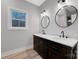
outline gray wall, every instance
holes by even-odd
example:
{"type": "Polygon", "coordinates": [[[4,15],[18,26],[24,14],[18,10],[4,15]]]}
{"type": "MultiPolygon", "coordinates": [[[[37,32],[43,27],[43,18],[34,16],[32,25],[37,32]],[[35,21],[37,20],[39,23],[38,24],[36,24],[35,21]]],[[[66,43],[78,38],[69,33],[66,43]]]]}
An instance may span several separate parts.
{"type": "MultiPolygon", "coordinates": [[[[47,0],[45,3],[40,6],[40,12],[45,9],[47,12],[50,18],[50,23],[49,27],[45,29],[46,31],[46,33],[51,34],[60,34],[60,33],[63,29],[65,31],[65,35],[70,36],[68,37],[78,38],[78,20],[76,20],[76,22],[72,25],[67,28],[60,28],[60,27],[56,25],[55,20],[55,15],[59,8],[57,4],[58,4],[57,1],[58,0],[47,0]]],[[[78,8],[78,0],[69,0],[69,3],[77,8],[78,8]]],[[[40,31],[43,29],[40,25],[40,31]]]]}
{"type": "Polygon", "coordinates": [[[1,48],[2,52],[6,52],[11,50],[20,48],[25,47],[32,46],[33,44],[32,45],[33,41],[33,33],[38,33],[39,31],[39,14],[40,16],[39,12],[39,8],[36,6],[24,1],[25,0],[2,0],[2,4],[1,8],[2,6],[1,10],[2,8],[1,12],[2,16],[1,23],[1,33],[2,31],[1,35],[2,35],[1,41],[2,45],[1,43],[1,48]],[[21,31],[17,30],[8,30],[8,7],[13,7],[18,9],[22,9],[26,11],[28,11],[29,15],[29,20],[28,18],[29,22],[29,28],[26,30],[19,30],[21,31]]]}

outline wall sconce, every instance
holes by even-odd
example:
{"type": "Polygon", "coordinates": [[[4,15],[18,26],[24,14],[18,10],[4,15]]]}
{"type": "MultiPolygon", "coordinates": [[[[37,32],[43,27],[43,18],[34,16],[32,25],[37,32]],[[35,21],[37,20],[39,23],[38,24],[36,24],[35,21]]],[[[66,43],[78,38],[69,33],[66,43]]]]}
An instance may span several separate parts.
{"type": "Polygon", "coordinates": [[[41,12],[41,16],[46,16],[47,15],[46,10],[44,10],[41,12]]]}
{"type": "Polygon", "coordinates": [[[65,6],[66,0],[58,0],[58,6],[59,8],[63,6],[64,4],[65,6]]]}
{"type": "Polygon", "coordinates": [[[58,0],[58,3],[62,2],[63,3],[66,1],[64,0],[58,0]]]}
{"type": "Polygon", "coordinates": [[[67,5],[71,5],[71,4],[70,0],[59,0],[57,1],[58,3],[58,8],[62,8],[60,7],[67,5]]]}

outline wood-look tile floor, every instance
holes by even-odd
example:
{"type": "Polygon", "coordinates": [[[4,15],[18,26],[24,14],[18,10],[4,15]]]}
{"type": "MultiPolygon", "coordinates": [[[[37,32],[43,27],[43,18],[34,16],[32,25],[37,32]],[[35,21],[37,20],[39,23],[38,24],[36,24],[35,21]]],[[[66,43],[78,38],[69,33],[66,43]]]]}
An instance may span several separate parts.
{"type": "Polygon", "coordinates": [[[10,55],[6,57],[0,58],[3,59],[42,59],[40,55],[32,49],[31,49],[24,51],[20,53],[15,53],[17,54],[10,55]]]}

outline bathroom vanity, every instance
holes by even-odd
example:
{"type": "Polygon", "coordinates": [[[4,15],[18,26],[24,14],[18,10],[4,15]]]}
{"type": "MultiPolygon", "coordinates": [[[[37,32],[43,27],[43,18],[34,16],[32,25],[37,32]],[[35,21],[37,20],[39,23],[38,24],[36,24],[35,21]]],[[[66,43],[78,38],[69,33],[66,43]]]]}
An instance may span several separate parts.
{"type": "Polygon", "coordinates": [[[76,39],[66,38],[68,39],[64,38],[60,38],[60,40],[58,37],[50,35],[45,35],[47,34],[43,35],[45,34],[35,34],[34,37],[34,50],[44,59],[78,59],[76,58],[77,56],[77,52],[76,54],[77,48],[77,40],[76,39]]]}

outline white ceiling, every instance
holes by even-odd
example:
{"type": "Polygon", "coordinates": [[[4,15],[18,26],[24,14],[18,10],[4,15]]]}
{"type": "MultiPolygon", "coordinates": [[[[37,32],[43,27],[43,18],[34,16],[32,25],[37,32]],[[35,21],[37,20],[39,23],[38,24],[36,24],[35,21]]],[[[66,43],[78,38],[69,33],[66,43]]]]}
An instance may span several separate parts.
{"type": "Polygon", "coordinates": [[[46,0],[25,0],[35,5],[39,6],[43,4],[46,0]]]}

